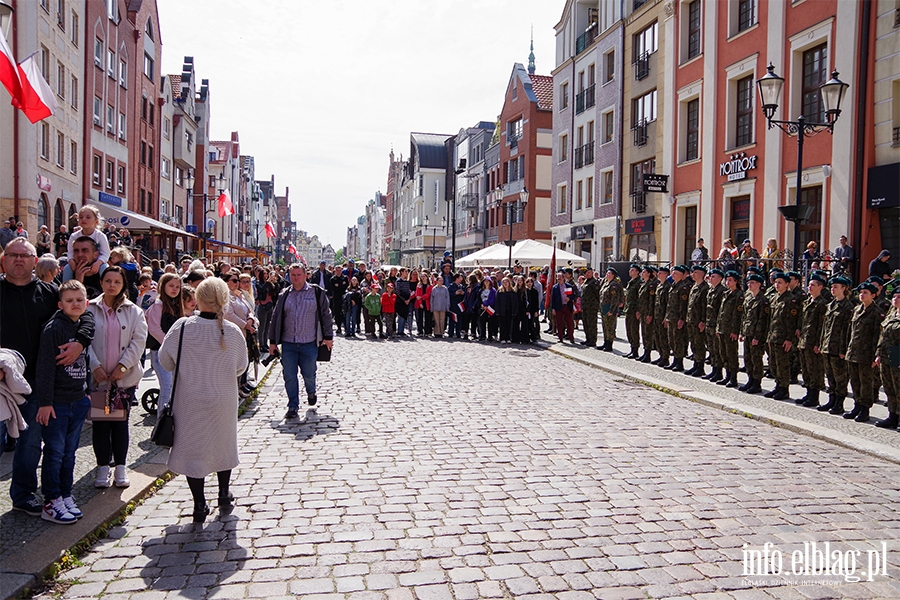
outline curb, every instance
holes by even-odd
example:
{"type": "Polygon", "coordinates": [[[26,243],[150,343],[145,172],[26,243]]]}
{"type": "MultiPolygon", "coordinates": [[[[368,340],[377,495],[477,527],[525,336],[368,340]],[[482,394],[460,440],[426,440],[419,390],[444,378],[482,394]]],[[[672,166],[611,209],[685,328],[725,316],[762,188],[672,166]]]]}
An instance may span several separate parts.
{"type": "Polygon", "coordinates": [[[554,344],[546,344],[545,348],[551,352],[563,357],[617,376],[623,379],[649,387],[673,396],[761,422],[866,454],[873,457],[895,463],[900,465],[900,450],[893,447],[825,428],[800,420],[734,401],[725,401],[706,393],[689,388],[673,389],[671,383],[644,376],[624,372],[608,364],[578,356],[558,347],[554,344]]]}

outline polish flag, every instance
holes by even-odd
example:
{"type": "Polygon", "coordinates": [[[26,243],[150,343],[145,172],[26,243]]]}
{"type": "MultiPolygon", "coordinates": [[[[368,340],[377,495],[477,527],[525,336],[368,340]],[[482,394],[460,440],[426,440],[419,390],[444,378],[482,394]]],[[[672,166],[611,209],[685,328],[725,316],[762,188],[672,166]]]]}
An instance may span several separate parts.
{"type": "Polygon", "coordinates": [[[229,191],[227,189],[222,192],[218,198],[218,216],[223,217],[236,214],[235,212],[229,191]]]}
{"type": "Polygon", "coordinates": [[[19,79],[18,68],[12,53],[2,32],[0,32],[0,81],[8,91],[12,98],[12,104],[17,107],[21,94],[21,84],[19,79]]]}
{"type": "Polygon", "coordinates": [[[266,223],[265,226],[265,234],[267,238],[272,238],[276,237],[276,233],[273,227],[270,223],[266,223]]]}
{"type": "Polygon", "coordinates": [[[17,66],[21,89],[18,105],[13,103],[20,108],[32,124],[53,115],[57,108],[54,93],[41,74],[37,60],[37,53],[34,53],[17,66]]]}
{"type": "Polygon", "coordinates": [[[496,312],[492,306],[487,306],[485,307],[485,311],[489,316],[493,316],[495,313],[496,312]]]}
{"type": "Polygon", "coordinates": [[[465,312],[465,304],[464,302],[460,302],[458,305],[460,312],[465,312]]]}
{"type": "Polygon", "coordinates": [[[293,256],[299,260],[300,256],[296,248],[293,244],[289,244],[288,249],[288,250],[293,256]]]}

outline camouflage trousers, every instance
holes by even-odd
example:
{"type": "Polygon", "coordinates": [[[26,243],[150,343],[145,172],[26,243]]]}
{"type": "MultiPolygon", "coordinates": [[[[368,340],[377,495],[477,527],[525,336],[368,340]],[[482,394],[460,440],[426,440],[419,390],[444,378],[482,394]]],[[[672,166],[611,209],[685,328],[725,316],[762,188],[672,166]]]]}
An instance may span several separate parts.
{"type": "Polygon", "coordinates": [[[847,396],[849,381],[849,371],[848,364],[846,360],[837,355],[825,354],[825,371],[828,383],[828,392],[843,398],[847,396]]]}
{"type": "Polygon", "coordinates": [[[611,343],[615,341],[616,337],[617,316],[614,310],[601,317],[604,342],[611,343]]]}
{"type": "Polygon", "coordinates": [[[799,351],[800,355],[804,387],[809,390],[818,391],[825,389],[825,362],[824,355],[815,353],[812,348],[806,348],[799,351]]]}
{"type": "Polygon", "coordinates": [[[888,408],[889,412],[896,414],[900,413],[900,369],[887,363],[890,361],[885,361],[879,367],[880,372],[884,389],[888,398],[888,408]]]}
{"type": "Polygon", "coordinates": [[[653,349],[653,345],[656,333],[657,324],[654,320],[649,323],[646,322],[646,317],[642,316],[641,323],[641,334],[644,350],[647,354],[653,349]]]}
{"type": "Polygon", "coordinates": [[[690,344],[694,362],[699,363],[705,362],[707,350],[706,337],[705,332],[701,332],[698,327],[698,324],[689,324],[685,326],[690,335],[690,344]]]}
{"type": "Polygon", "coordinates": [[[738,339],[732,339],[730,334],[724,333],[718,336],[719,343],[725,369],[733,373],[737,373],[738,369],[738,339]]]}
{"type": "Polygon", "coordinates": [[[722,368],[724,365],[724,357],[721,353],[719,345],[719,341],[716,335],[714,327],[707,327],[705,331],[706,340],[709,351],[710,361],[713,368],[722,368]]]}
{"type": "Polygon", "coordinates": [[[768,343],[770,373],[773,375],[777,387],[788,388],[790,384],[792,368],[792,353],[795,352],[793,346],[790,352],[784,350],[782,343],[768,343]]]}
{"type": "Polygon", "coordinates": [[[853,393],[855,402],[864,407],[871,408],[874,403],[874,378],[875,370],[868,364],[848,362],[849,370],[850,383],[853,393]]]}
{"type": "MultiPolygon", "coordinates": [[[[668,362],[671,352],[668,335],[668,330],[660,326],[655,329],[655,341],[656,349],[659,353],[660,357],[663,361],[668,362]]],[[[655,323],[661,324],[661,321],[655,321],[655,323]]]]}
{"type": "Polygon", "coordinates": [[[596,345],[598,332],[598,310],[591,308],[583,308],[582,311],[583,324],[587,345],[596,345]]]}
{"type": "Polygon", "coordinates": [[[764,369],[763,360],[765,344],[761,343],[757,343],[757,345],[753,345],[751,339],[745,339],[743,343],[743,352],[745,369],[749,378],[761,381],[764,376],[764,369]]]}
{"type": "Polygon", "coordinates": [[[640,344],[640,323],[633,313],[625,315],[626,331],[627,339],[631,349],[636,351],[640,344]]]}
{"type": "Polygon", "coordinates": [[[669,345],[674,358],[679,359],[683,359],[686,355],[687,351],[688,333],[686,324],[679,330],[677,326],[677,322],[670,322],[667,329],[669,345]]]}

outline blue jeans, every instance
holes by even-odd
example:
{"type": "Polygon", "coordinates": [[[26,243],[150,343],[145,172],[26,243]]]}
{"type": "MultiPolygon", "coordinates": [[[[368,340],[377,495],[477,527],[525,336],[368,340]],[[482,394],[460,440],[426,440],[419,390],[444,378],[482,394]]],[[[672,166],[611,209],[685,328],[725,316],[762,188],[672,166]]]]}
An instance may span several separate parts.
{"type": "Polygon", "coordinates": [[[298,368],[303,378],[306,391],[308,396],[316,394],[316,372],[317,366],[316,361],[318,354],[318,346],[317,342],[303,343],[282,342],[281,360],[286,392],[288,396],[288,410],[299,410],[299,391],[298,368]]]}
{"type": "Polygon", "coordinates": [[[44,442],[43,460],[41,471],[41,490],[46,502],[56,498],[70,496],[72,492],[76,454],[81,435],[82,427],[90,408],[90,399],[85,397],[80,400],[70,403],[58,403],[54,405],[55,418],[51,418],[48,425],[42,428],[42,438],[44,442]]]}
{"type": "Polygon", "coordinates": [[[359,305],[352,305],[345,316],[345,334],[350,335],[357,333],[357,319],[359,311],[359,305]]]}
{"type": "Polygon", "coordinates": [[[172,391],[173,373],[164,369],[161,364],[158,357],[158,351],[150,351],[150,359],[152,368],[158,379],[159,386],[158,413],[161,413],[162,409],[168,404],[172,391]]]}
{"type": "MultiPolygon", "coordinates": [[[[38,487],[37,470],[41,457],[41,425],[36,422],[36,414],[38,409],[37,400],[32,393],[24,396],[25,401],[19,408],[27,427],[20,432],[13,458],[10,491],[10,496],[14,505],[22,505],[35,495],[38,487]]],[[[33,382],[29,382],[34,388],[33,382]]]]}

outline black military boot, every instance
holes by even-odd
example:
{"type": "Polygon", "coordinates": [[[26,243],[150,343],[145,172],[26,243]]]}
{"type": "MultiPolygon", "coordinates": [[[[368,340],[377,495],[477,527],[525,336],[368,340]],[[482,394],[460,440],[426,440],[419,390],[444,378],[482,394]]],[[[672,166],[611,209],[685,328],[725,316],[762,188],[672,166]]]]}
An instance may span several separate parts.
{"type": "Polygon", "coordinates": [[[650,350],[646,350],[643,354],[639,359],[641,363],[651,363],[651,359],[650,350]]]}
{"type": "Polygon", "coordinates": [[[624,356],[624,358],[629,358],[627,359],[635,358],[636,354],[636,349],[634,348],[632,348],[630,353],[624,356]]]}
{"type": "Polygon", "coordinates": [[[831,410],[835,405],[837,401],[837,398],[835,394],[828,394],[828,401],[826,404],[818,406],[817,410],[822,412],[831,410]]]}
{"type": "Polygon", "coordinates": [[[673,360],[673,363],[670,369],[673,372],[684,372],[683,362],[683,358],[677,358],[673,360]]]}
{"type": "Polygon", "coordinates": [[[708,379],[708,381],[712,383],[716,383],[722,380],[723,376],[721,367],[714,367],[708,379]]]}
{"type": "Polygon", "coordinates": [[[789,388],[785,387],[776,387],[776,393],[772,397],[773,399],[778,400],[790,400],[789,388]]]}
{"type": "Polygon", "coordinates": [[[705,363],[701,361],[697,363],[695,360],[694,367],[690,373],[692,376],[697,377],[705,378],[705,363]]]}
{"type": "Polygon", "coordinates": [[[745,392],[749,390],[752,385],[754,381],[754,379],[753,378],[749,378],[747,382],[744,384],[738,387],[738,391],[745,392]]]}
{"type": "Polygon", "coordinates": [[[856,419],[861,413],[863,407],[857,402],[854,402],[854,406],[852,410],[844,413],[842,418],[849,419],[856,419]]]}
{"type": "Polygon", "coordinates": [[[737,372],[731,372],[728,382],[725,387],[728,388],[738,388],[737,372]]]}
{"type": "Polygon", "coordinates": [[[613,342],[611,341],[606,341],[602,347],[601,350],[605,352],[612,352],[613,350],[613,342]]]}
{"type": "Polygon", "coordinates": [[[870,417],[870,409],[867,407],[860,407],[859,413],[854,419],[856,422],[865,423],[869,421],[870,417]]]}
{"type": "Polygon", "coordinates": [[[900,416],[896,413],[889,413],[888,417],[884,419],[879,420],[875,422],[875,426],[881,428],[892,429],[896,429],[900,423],[900,416]]]}
{"type": "Polygon", "coordinates": [[[769,398],[773,398],[775,395],[780,389],[780,387],[776,385],[776,387],[772,390],[764,394],[764,397],[769,398]]]}
{"type": "Polygon", "coordinates": [[[812,392],[813,391],[808,388],[806,388],[806,392],[805,396],[799,399],[795,400],[796,405],[804,405],[807,400],[809,399],[812,392]]]}
{"type": "Polygon", "coordinates": [[[724,386],[728,384],[732,376],[732,371],[726,369],[725,374],[726,375],[716,382],[717,386],[718,385],[724,386]]]}
{"type": "Polygon", "coordinates": [[[716,367],[713,367],[710,373],[702,375],[702,379],[707,380],[711,380],[714,376],[716,371],[716,367]]]}
{"type": "Polygon", "coordinates": [[[810,408],[819,406],[819,390],[808,390],[807,398],[802,404],[802,406],[810,408]]]}
{"type": "Polygon", "coordinates": [[[844,413],[844,405],[845,397],[843,396],[835,395],[835,404],[829,409],[829,413],[835,415],[840,415],[844,413]]]}
{"type": "Polygon", "coordinates": [[[761,379],[751,379],[751,386],[745,392],[752,394],[757,394],[762,392],[761,383],[761,379]]]}

